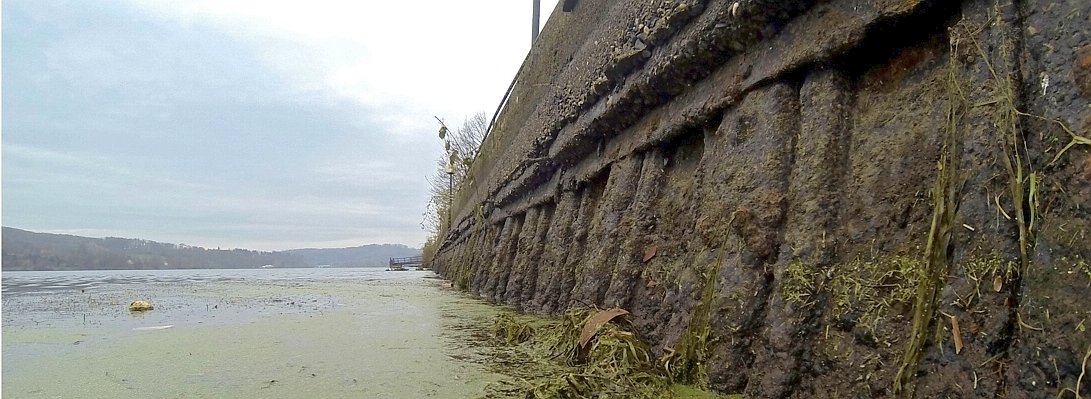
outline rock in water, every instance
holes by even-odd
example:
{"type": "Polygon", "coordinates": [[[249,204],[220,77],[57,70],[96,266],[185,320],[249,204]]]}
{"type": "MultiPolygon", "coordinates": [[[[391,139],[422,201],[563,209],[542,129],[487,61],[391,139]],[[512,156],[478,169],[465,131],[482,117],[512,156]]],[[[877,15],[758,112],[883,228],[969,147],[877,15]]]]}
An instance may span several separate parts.
{"type": "Polygon", "coordinates": [[[143,311],[153,310],[153,305],[146,301],[141,300],[137,300],[129,303],[129,310],[138,312],[143,311]]]}

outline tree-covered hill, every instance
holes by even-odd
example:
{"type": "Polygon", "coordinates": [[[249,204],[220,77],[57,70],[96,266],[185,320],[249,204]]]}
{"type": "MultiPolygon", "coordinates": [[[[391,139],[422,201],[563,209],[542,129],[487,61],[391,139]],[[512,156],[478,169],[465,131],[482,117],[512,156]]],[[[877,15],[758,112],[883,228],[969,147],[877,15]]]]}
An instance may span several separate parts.
{"type": "Polygon", "coordinates": [[[288,250],[283,252],[303,258],[311,265],[326,265],[334,267],[378,267],[387,266],[389,258],[416,256],[421,254],[420,249],[412,248],[398,244],[374,244],[355,247],[327,249],[312,248],[288,250]]]}
{"type": "Polygon", "coordinates": [[[156,242],[147,240],[122,238],[92,238],[69,235],[39,233],[7,227],[2,228],[2,269],[6,271],[27,270],[175,269],[216,268],[254,268],[269,265],[279,268],[327,265],[338,267],[355,266],[384,266],[389,257],[411,256],[419,255],[420,251],[403,245],[369,245],[351,248],[323,249],[308,249],[272,252],[237,249],[225,250],[156,242]]]}

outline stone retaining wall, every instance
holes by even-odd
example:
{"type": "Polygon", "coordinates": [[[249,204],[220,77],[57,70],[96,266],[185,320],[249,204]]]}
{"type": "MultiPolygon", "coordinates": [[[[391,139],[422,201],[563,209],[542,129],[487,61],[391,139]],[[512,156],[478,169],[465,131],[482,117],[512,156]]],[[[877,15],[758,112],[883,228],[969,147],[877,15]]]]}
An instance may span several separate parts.
{"type": "MultiPolygon", "coordinates": [[[[822,1],[582,0],[571,13],[557,9],[529,56],[511,96],[456,202],[455,219],[431,265],[469,292],[531,312],[558,313],[571,306],[624,307],[658,355],[674,352],[694,333],[708,330],[711,341],[699,351],[708,361],[708,383],[719,392],[743,392],[749,397],[853,397],[906,395],[920,397],[1053,397],[1063,390],[1071,398],[1091,344],[1091,145],[1067,146],[1075,135],[1089,137],[1091,119],[1091,1],[1001,1],[839,0],[822,1]]],[[[1083,376],[1081,396],[1091,395],[1091,376],[1083,376]]]]}

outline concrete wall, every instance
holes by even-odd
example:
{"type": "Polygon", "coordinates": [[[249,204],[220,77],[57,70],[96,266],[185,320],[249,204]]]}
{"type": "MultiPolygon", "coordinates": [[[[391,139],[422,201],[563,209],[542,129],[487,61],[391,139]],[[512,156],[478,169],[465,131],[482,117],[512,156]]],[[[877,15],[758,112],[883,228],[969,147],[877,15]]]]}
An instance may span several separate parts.
{"type": "MultiPolygon", "coordinates": [[[[1091,339],[1091,145],[1068,146],[1074,134],[1088,137],[1091,117],[1091,1],[1009,1],[834,0],[826,1],[582,0],[572,12],[555,11],[518,77],[519,81],[456,202],[454,223],[432,263],[435,270],[472,293],[531,312],[558,313],[571,306],[622,307],[631,311],[639,333],[660,355],[678,349],[686,336],[708,328],[711,340],[702,350],[712,388],[757,397],[969,396],[1052,397],[1063,389],[1075,389],[1091,339]]],[[[1084,376],[1081,395],[1091,395],[1091,377],[1084,376]]]]}

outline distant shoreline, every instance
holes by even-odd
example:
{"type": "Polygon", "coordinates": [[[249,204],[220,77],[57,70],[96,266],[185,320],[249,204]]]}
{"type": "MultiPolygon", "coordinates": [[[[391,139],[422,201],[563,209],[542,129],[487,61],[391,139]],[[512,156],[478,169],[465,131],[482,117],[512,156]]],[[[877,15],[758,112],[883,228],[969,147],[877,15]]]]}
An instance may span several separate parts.
{"type": "Polygon", "coordinates": [[[17,269],[13,270],[5,269],[0,269],[4,273],[22,273],[22,271],[33,271],[33,273],[41,273],[41,271],[58,271],[58,273],[67,273],[67,271],[160,271],[183,270],[265,270],[273,269],[273,270],[296,269],[386,269],[386,266],[331,266],[327,267],[307,266],[292,266],[288,267],[270,267],[266,268],[256,267],[196,267],[180,268],[158,269],[24,269],[17,269]]]}
{"type": "Polygon", "coordinates": [[[317,248],[294,249],[274,252],[239,249],[210,249],[182,244],[164,243],[140,239],[120,238],[94,238],[69,235],[34,232],[3,226],[3,256],[0,270],[7,271],[118,270],[167,270],[272,268],[305,268],[386,267],[390,258],[417,256],[421,254],[420,249],[398,244],[372,244],[355,247],[321,249],[317,248]]]}

